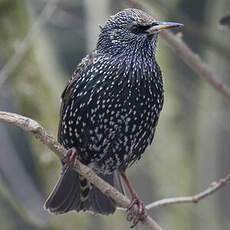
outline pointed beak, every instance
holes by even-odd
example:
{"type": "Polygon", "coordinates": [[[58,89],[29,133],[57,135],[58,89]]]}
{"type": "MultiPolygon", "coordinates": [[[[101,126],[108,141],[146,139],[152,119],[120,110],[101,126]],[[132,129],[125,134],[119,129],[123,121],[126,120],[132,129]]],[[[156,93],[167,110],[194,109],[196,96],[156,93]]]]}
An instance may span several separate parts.
{"type": "Polygon", "coordinates": [[[158,33],[159,32],[166,29],[180,28],[183,27],[183,24],[179,23],[171,22],[167,22],[155,21],[151,27],[149,28],[147,32],[150,34],[158,33]]]}

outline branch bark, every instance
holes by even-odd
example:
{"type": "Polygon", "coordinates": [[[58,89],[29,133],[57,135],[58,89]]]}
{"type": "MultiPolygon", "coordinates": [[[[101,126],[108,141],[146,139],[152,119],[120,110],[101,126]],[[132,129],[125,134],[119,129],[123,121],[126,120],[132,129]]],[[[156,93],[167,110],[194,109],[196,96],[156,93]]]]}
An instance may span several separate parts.
{"type": "MultiPolygon", "coordinates": [[[[22,116],[17,114],[0,111],[0,122],[3,122],[15,125],[32,134],[41,142],[45,145],[52,151],[53,151],[60,160],[62,159],[66,152],[66,149],[61,145],[37,122],[27,117],[22,116]]],[[[124,196],[109,184],[96,175],[93,170],[84,165],[80,161],[76,160],[75,170],[93,184],[105,194],[112,198],[119,206],[125,209],[129,207],[130,201],[127,197],[124,196]]],[[[196,203],[219,190],[230,182],[230,173],[216,182],[214,182],[204,191],[192,196],[178,197],[162,199],[152,203],[146,206],[147,210],[157,207],[165,206],[174,204],[189,203],[196,203]]],[[[146,216],[148,217],[142,223],[150,228],[148,229],[157,230],[161,230],[161,228],[150,216],[146,216]]]]}
{"type": "Polygon", "coordinates": [[[222,178],[217,181],[211,183],[211,184],[208,188],[201,192],[197,194],[192,196],[176,197],[163,199],[149,204],[146,207],[147,210],[157,207],[165,206],[174,204],[191,203],[197,203],[201,200],[211,195],[222,188],[223,187],[230,182],[230,173],[223,178],[222,178]]]}
{"type": "MultiPolygon", "coordinates": [[[[57,157],[61,160],[64,156],[67,150],[61,145],[50,135],[48,133],[39,123],[27,117],[23,116],[17,114],[0,111],[0,122],[5,122],[17,126],[21,128],[25,131],[29,132],[34,135],[36,139],[37,139],[49,148],[53,152],[55,153],[57,157]]],[[[112,198],[116,202],[118,206],[125,208],[125,209],[129,207],[130,201],[127,197],[124,196],[109,184],[96,175],[93,170],[82,164],[80,161],[76,160],[76,163],[74,167],[75,170],[93,184],[105,194],[112,198]]],[[[162,228],[158,225],[156,221],[149,216],[142,222],[142,223],[152,230],[162,230],[162,228]]]]}
{"type": "Polygon", "coordinates": [[[161,35],[168,43],[171,49],[175,51],[186,64],[191,67],[192,70],[201,78],[205,80],[211,84],[215,89],[229,100],[230,100],[230,88],[222,82],[220,81],[221,77],[216,73],[205,63],[202,61],[198,54],[195,54],[191,49],[180,37],[175,35],[170,32],[166,31],[165,31],[161,33],[161,35]]]}

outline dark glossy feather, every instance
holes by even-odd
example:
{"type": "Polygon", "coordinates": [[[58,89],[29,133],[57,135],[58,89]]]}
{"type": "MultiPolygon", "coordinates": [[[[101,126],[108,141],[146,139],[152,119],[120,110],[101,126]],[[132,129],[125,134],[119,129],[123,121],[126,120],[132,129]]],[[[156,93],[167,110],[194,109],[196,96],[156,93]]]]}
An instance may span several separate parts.
{"type": "MultiPolygon", "coordinates": [[[[79,160],[90,167],[99,175],[113,185],[116,184],[122,192],[121,182],[117,171],[124,170],[140,158],[153,139],[158,120],[163,104],[163,85],[161,71],[155,59],[155,53],[157,38],[157,34],[148,35],[147,31],[154,23],[154,19],[142,11],[133,9],[127,9],[110,18],[101,30],[96,49],[93,53],[87,55],[77,67],[71,79],[63,92],[58,136],[58,141],[68,149],[74,147],[79,151],[79,160]]],[[[47,210],[60,213],[72,210],[88,210],[103,214],[108,214],[114,212],[115,206],[113,202],[76,173],[68,170],[62,176],[46,204],[47,210]]]]}

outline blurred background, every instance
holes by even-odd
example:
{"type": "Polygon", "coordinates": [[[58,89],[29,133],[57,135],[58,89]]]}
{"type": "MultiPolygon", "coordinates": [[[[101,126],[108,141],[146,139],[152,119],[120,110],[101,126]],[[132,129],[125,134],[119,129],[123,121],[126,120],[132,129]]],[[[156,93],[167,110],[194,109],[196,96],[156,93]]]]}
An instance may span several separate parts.
{"type": "MultiPolygon", "coordinates": [[[[99,30],[99,25],[104,23],[108,16],[130,6],[131,2],[123,0],[0,0],[0,110],[15,112],[35,119],[48,129],[50,133],[56,136],[59,117],[59,98],[66,83],[77,64],[87,53],[95,48],[99,30]]],[[[157,57],[164,74],[165,92],[165,104],[152,147],[148,149],[143,159],[127,171],[146,204],[159,199],[174,196],[191,195],[204,189],[213,181],[225,175],[230,169],[230,103],[206,82],[198,78],[188,66],[174,53],[169,49],[167,44],[163,39],[159,39],[157,57]]],[[[124,212],[118,211],[113,216],[105,217],[73,213],[57,216],[47,213],[42,207],[45,199],[53,187],[60,173],[60,164],[55,155],[29,135],[10,125],[0,124],[0,230],[22,230],[40,229],[44,230],[73,229],[92,230],[96,228],[101,230],[112,229],[129,229],[124,212]]],[[[218,75],[219,79],[230,86],[230,29],[219,25],[219,19],[230,11],[230,0],[145,0],[139,2],[154,16],[160,19],[180,22],[184,24],[183,39],[218,75]]],[[[153,209],[149,212],[161,225],[164,229],[191,230],[196,229],[209,230],[230,229],[230,185],[195,205],[191,204],[175,205],[153,209]]]]}

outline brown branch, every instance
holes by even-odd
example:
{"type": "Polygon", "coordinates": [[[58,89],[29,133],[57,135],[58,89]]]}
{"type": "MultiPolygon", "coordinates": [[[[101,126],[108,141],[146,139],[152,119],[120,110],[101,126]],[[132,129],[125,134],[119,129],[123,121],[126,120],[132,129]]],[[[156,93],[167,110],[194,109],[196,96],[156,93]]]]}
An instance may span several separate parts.
{"type": "MultiPolygon", "coordinates": [[[[175,35],[170,32],[166,31],[162,31],[164,32],[161,32],[161,36],[166,40],[169,45],[184,62],[201,78],[205,80],[210,83],[211,86],[215,88],[218,92],[224,96],[229,100],[230,100],[230,88],[221,81],[221,76],[217,76],[219,75],[213,71],[207,64],[202,61],[198,54],[194,53],[191,49],[180,37],[175,35]]],[[[141,9],[148,11],[151,11],[148,9],[144,9],[144,6],[141,5],[139,1],[135,0],[127,0],[129,4],[130,4],[135,7],[141,9]]]]}
{"type": "MultiPolygon", "coordinates": [[[[17,114],[5,112],[0,112],[0,122],[10,123],[19,127],[26,131],[31,133],[41,142],[57,155],[60,160],[62,159],[66,152],[66,149],[61,145],[51,136],[47,132],[40,124],[33,120],[27,117],[22,116],[17,114]]],[[[76,161],[75,170],[83,176],[93,184],[105,194],[112,198],[119,206],[125,209],[129,206],[130,200],[115,189],[111,185],[107,183],[95,174],[92,169],[89,168],[78,161],[76,161]]],[[[214,182],[204,191],[192,196],[178,197],[162,199],[152,203],[146,206],[147,210],[157,207],[170,205],[174,204],[189,203],[196,203],[219,190],[230,182],[230,174],[221,179],[216,182],[214,182]]],[[[144,224],[150,228],[148,229],[160,230],[161,228],[152,218],[148,216],[143,223],[144,224]]]]}
{"type": "MultiPolygon", "coordinates": [[[[26,131],[31,133],[41,142],[48,147],[51,151],[55,153],[60,160],[62,159],[66,152],[66,149],[61,145],[51,136],[47,132],[39,123],[27,117],[22,116],[17,114],[0,111],[0,122],[10,123],[21,128],[26,131]]],[[[80,162],[76,160],[76,163],[74,169],[80,174],[93,184],[105,194],[112,198],[116,202],[118,206],[125,208],[129,208],[130,200],[119,192],[109,184],[96,175],[93,170],[84,165],[80,162]]],[[[161,230],[161,228],[149,215],[142,223],[150,229],[155,230],[161,230]]]]}
{"type": "Polygon", "coordinates": [[[222,82],[220,81],[221,77],[210,68],[207,64],[202,61],[198,54],[195,54],[188,45],[186,45],[184,41],[178,36],[174,35],[171,32],[165,31],[161,33],[161,36],[167,41],[170,46],[180,57],[188,66],[190,66],[193,71],[198,74],[200,78],[204,79],[212,85],[215,89],[229,100],[230,100],[230,88],[222,82]]]}
{"type": "Polygon", "coordinates": [[[222,178],[217,181],[211,183],[211,184],[208,188],[201,192],[197,194],[192,196],[176,197],[163,199],[149,204],[146,207],[148,210],[156,207],[165,206],[174,204],[191,203],[197,203],[208,196],[212,195],[214,193],[219,190],[230,182],[230,173],[223,178],[222,178]]]}
{"type": "MultiPolygon", "coordinates": [[[[229,183],[230,183],[230,173],[225,176],[225,177],[211,183],[211,184],[208,188],[201,192],[197,194],[190,196],[174,197],[162,199],[151,203],[145,206],[147,210],[148,210],[159,207],[172,205],[175,204],[181,204],[192,203],[196,204],[205,198],[211,195],[219,190],[225,186],[229,183]]],[[[120,208],[118,209],[123,211],[126,209],[120,208]]]]}

